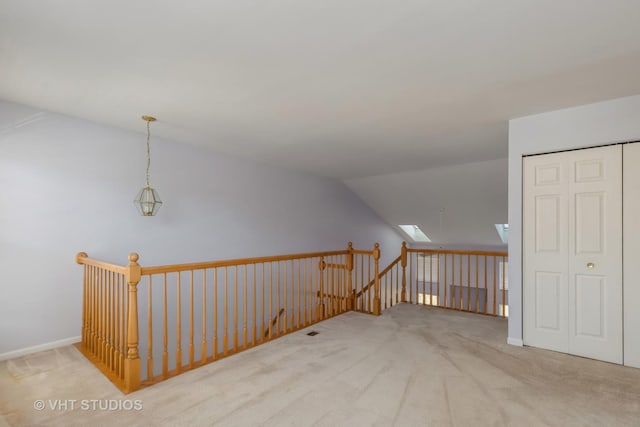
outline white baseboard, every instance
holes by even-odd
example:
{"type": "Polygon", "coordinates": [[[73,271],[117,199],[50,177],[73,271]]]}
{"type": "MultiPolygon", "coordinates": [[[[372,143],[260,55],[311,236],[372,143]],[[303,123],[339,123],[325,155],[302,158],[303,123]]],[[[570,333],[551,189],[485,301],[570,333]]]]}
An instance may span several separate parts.
{"type": "Polygon", "coordinates": [[[507,339],[507,343],[510,345],[523,347],[523,341],[522,339],[518,339],[509,337],[507,339]]]}
{"type": "Polygon", "coordinates": [[[81,336],[76,336],[35,346],[25,348],[13,351],[0,354],[0,361],[2,361],[19,357],[29,354],[52,349],[69,345],[76,343],[81,341],[81,336]]]}

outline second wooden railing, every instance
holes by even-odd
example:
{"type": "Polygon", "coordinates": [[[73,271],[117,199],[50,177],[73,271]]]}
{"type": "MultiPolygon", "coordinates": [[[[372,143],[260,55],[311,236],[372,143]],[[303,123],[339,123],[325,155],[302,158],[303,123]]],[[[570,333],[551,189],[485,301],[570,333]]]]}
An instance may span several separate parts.
{"type": "MultiPolygon", "coordinates": [[[[381,272],[378,278],[383,310],[400,302],[424,305],[503,317],[508,317],[508,253],[497,251],[470,251],[409,248],[403,243],[400,256],[381,272]]],[[[372,285],[372,281],[363,288],[366,292],[372,285]]]]}

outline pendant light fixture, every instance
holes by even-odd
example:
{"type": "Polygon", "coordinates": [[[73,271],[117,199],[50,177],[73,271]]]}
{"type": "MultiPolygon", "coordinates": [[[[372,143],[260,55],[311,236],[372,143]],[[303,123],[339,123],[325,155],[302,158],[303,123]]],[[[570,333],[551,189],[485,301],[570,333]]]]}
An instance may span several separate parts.
{"type": "Polygon", "coordinates": [[[143,115],[141,118],[147,122],[147,157],[146,180],[146,185],[138,194],[134,202],[140,212],[143,216],[154,216],[157,212],[162,204],[162,202],[157,191],[150,186],[150,164],[151,160],[150,153],[150,123],[157,120],[156,118],[151,116],[143,115]]]}

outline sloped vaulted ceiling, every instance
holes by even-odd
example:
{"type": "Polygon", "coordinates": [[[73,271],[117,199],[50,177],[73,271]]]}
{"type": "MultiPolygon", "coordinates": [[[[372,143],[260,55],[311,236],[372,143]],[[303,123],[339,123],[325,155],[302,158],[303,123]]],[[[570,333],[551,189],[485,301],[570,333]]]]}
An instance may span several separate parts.
{"type": "MultiPolygon", "coordinates": [[[[116,0],[99,2],[78,0],[40,1],[0,0],[0,98],[142,133],[140,114],[152,114],[159,118],[153,134],[180,142],[205,145],[222,152],[280,166],[343,179],[352,179],[507,158],[507,119],[539,112],[640,93],[640,0],[487,0],[483,1],[291,0],[192,0],[185,3],[167,0],[116,0]]],[[[407,197],[429,197],[414,190],[407,197]]]]}

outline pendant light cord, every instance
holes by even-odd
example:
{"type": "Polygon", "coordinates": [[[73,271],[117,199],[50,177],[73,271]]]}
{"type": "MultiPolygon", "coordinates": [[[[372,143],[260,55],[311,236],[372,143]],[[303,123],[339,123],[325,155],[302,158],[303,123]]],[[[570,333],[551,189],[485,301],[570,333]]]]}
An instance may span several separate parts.
{"type": "Polygon", "coordinates": [[[147,120],[147,158],[146,179],[146,186],[150,188],[150,122],[151,121],[147,120]]]}

